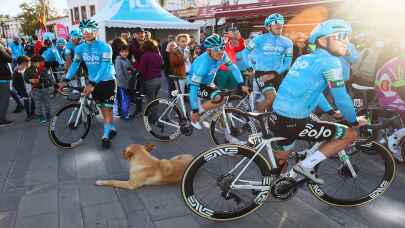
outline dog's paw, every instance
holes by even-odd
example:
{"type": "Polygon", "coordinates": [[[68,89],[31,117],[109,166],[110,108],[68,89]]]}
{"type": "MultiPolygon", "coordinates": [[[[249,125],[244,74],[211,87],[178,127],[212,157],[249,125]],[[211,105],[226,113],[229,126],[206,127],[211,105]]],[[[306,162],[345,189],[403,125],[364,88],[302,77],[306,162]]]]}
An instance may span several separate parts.
{"type": "Polygon", "coordinates": [[[96,180],[96,185],[101,186],[108,184],[107,183],[107,181],[99,180],[97,182],[96,180]]]}

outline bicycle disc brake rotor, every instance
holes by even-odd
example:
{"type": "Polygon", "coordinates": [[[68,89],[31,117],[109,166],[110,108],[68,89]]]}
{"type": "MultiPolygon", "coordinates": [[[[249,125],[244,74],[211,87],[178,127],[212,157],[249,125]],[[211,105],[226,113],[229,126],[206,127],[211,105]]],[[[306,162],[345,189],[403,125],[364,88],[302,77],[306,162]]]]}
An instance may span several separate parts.
{"type": "Polygon", "coordinates": [[[272,196],[276,199],[283,201],[289,200],[293,198],[296,194],[298,189],[296,185],[295,186],[296,182],[293,178],[287,177],[281,177],[273,182],[270,189],[272,196]]]}

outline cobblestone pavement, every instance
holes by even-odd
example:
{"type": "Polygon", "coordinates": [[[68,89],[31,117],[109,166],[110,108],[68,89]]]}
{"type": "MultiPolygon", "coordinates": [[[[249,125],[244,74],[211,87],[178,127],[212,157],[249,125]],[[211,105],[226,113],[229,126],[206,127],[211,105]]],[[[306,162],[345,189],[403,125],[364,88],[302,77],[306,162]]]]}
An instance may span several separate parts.
{"type": "Polygon", "coordinates": [[[101,150],[99,141],[102,127],[100,123],[93,124],[91,131],[84,144],[72,150],[60,151],[49,140],[46,127],[39,125],[37,121],[23,122],[24,114],[10,114],[9,118],[16,119],[16,124],[11,127],[0,129],[0,228],[116,228],[120,227],[147,228],[159,227],[166,228],[212,228],[225,228],[252,227],[256,228],[309,227],[333,228],[338,227],[369,227],[384,228],[405,227],[405,164],[399,164],[397,172],[398,176],[389,191],[381,198],[370,204],[357,208],[337,208],[326,205],[316,199],[303,187],[294,199],[282,203],[266,202],[264,206],[248,217],[237,221],[222,223],[209,222],[194,215],[186,208],[180,196],[179,186],[145,187],[135,191],[131,191],[94,186],[95,180],[102,178],[128,179],[128,165],[121,155],[122,148],[131,143],[154,143],[158,145],[153,154],[160,158],[168,158],[180,153],[196,154],[203,149],[211,146],[207,132],[201,131],[190,137],[182,137],[173,143],[158,143],[145,133],[141,119],[128,122],[118,121],[119,134],[114,140],[111,150],[101,150]]]}

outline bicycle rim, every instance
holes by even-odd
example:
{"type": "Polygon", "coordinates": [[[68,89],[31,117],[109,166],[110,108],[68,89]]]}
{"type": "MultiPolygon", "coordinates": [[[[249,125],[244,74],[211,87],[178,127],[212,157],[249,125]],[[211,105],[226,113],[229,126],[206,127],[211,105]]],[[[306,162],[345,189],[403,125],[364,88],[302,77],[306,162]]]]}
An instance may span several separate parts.
{"type": "Polygon", "coordinates": [[[335,206],[343,206],[350,207],[362,205],[378,198],[387,190],[395,178],[396,170],[395,161],[390,152],[383,146],[375,142],[371,142],[368,148],[359,149],[354,148],[350,148],[358,151],[351,153],[349,151],[350,160],[358,176],[355,178],[352,177],[348,168],[337,158],[331,158],[326,160],[317,166],[318,175],[325,180],[325,184],[321,185],[313,184],[308,184],[308,188],[316,198],[328,204],[335,206]],[[377,151],[374,153],[365,153],[361,151],[366,149],[377,151]]]}
{"type": "MultiPolygon", "coordinates": [[[[237,162],[246,157],[245,164],[255,154],[254,150],[248,147],[230,144],[213,147],[203,152],[192,161],[185,173],[182,180],[182,195],[186,204],[193,212],[202,217],[210,220],[223,221],[238,219],[248,215],[261,206],[268,197],[269,191],[263,189],[262,191],[249,189],[241,190],[230,190],[229,194],[234,197],[227,198],[222,188],[224,183],[231,183],[230,176],[222,176],[234,167],[237,162]],[[218,165],[219,161],[223,161],[224,165],[218,165]]],[[[271,175],[270,166],[265,158],[259,153],[253,161],[242,175],[239,180],[252,181],[257,182],[260,186],[263,183],[269,184],[271,175]]],[[[243,164],[233,173],[238,174],[243,164]]]]}
{"type": "Polygon", "coordinates": [[[173,141],[181,135],[180,126],[180,111],[177,106],[169,107],[170,101],[160,98],[154,100],[149,103],[145,109],[144,114],[144,126],[146,131],[151,135],[157,139],[161,141],[173,141]]]}
{"type": "Polygon", "coordinates": [[[87,136],[90,129],[91,121],[91,116],[86,114],[86,121],[82,120],[83,116],[79,118],[78,124],[75,126],[74,122],[75,122],[80,106],[79,104],[69,104],[58,111],[49,124],[48,129],[48,133],[51,140],[53,144],[59,147],[64,149],[71,148],[75,147],[81,144],[87,136]],[[70,124],[68,123],[70,119],[70,124]]]}

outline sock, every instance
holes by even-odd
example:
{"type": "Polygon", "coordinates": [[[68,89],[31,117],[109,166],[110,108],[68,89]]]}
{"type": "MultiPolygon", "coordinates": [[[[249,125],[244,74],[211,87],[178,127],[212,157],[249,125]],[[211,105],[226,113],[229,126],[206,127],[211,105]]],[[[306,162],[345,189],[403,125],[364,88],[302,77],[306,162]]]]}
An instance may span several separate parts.
{"type": "Polygon", "coordinates": [[[110,126],[110,130],[116,131],[116,127],[114,123],[111,123],[110,126]]]}
{"type": "Polygon", "coordinates": [[[104,139],[108,139],[109,138],[109,134],[111,129],[111,124],[104,124],[103,133],[103,137],[104,139]]]}
{"type": "Polygon", "coordinates": [[[301,163],[304,168],[308,168],[311,169],[315,167],[318,164],[327,158],[325,155],[318,150],[316,152],[310,155],[301,162],[301,163]]]}

